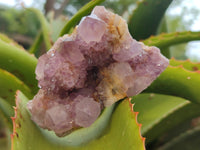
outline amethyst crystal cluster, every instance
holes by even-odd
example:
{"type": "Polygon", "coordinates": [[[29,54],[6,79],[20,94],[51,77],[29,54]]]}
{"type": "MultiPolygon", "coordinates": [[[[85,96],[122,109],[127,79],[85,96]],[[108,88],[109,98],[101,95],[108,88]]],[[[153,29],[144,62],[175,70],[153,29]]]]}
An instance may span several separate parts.
{"type": "Polygon", "coordinates": [[[160,50],[158,48],[145,46],[144,44],[133,39],[129,33],[126,22],[119,16],[108,11],[102,6],[96,6],[91,15],[83,18],[79,24],[71,35],[66,35],[58,39],[50,51],[40,57],[38,63],[36,70],[36,77],[39,82],[40,89],[34,99],[28,103],[28,108],[32,115],[32,120],[37,123],[40,127],[50,130],[52,130],[59,136],[63,136],[80,127],[89,127],[99,116],[103,108],[111,105],[122,98],[139,94],[139,93],[150,85],[168,65],[168,60],[160,54],[160,50]]]}

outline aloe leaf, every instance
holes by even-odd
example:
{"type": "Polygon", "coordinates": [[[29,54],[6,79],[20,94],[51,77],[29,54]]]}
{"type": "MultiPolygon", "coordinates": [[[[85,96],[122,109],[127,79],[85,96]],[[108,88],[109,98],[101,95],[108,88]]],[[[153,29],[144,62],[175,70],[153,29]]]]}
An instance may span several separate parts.
{"type": "Polygon", "coordinates": [[[200,135],[200,128],[199,126],[195,128],[187,131],[186,132],[181,134],[180,136],[176,137],[169,142],[163,146],[157,149],[160,150],[176,150],[180,149],[185,150],[198,150],[200,146],[200,141],[199,143],[200,135]]]}
{"type": "MultiPolygon", "coordinates": [[[[162,20],[157,32],[157,34],[163,33],[164,32],[168,32],[167,21],[166,23],[166,18],[165,16],[162,20]]],[[[167,48],[161,49],[161,52],[165,57],[170,58],[171,56],[170,52],[170,48],[168,46],[167,48]]]]}
{"type": "MultiPolygon", "coordinates": [[[[91,127],[82,129],[75,131],[77,134],[75,135],[76,140],[66,141],[68,140],[62,140],[62,138],[58,138],[57,141],[53,141],[46,136],[49,135],[45,133],[34,124],[30,119],[29,113],[26,108],[27,99],[22,93],[18,91],[17,94],[16,105],[16,109],[14,121],[14,126],[12,138],[12,150],[25,150],[29,147],[29,150],[62,150],[104,150],[102,149],[109,150],[145,150],[144,143],[144,139],[140,136],[139,127],[136,120],[136,113],[133,113],[130,106],[129,100],[125,100],[118,104],[114,110],[113,114],[105,110],[100,117],[91,127]],[[93,140],[89,141],[86,143],[79,143],[80,145],[69,144],[69,142],[74,143],[78,140],[82,140],[87,137],[91,135],[90,131],[93,126],[104,126],[106,122],[98,121],[99,119],[103,118],[107,118],[110,114],[111,115],[106,128],[102,133],[102,130],[98,138],[95,136],[93,140]],[[85,132],[85,136],[81,136],[78,132],[85,132]],[[98,123],[95,125],[96,122],[98,123]]],[[[98,132],[99,128],[96,128],[94,132],[98,132]]],[[[110,107],[111,111],[112,111],[114,107],[110,107]]]]}
{"type": "Polygon", "coordinates": [[[8,147],[7,142],[7,138],[5,137],[1,138],[0,139],[0,146],[1,150],[10,150],[8,147]]]}
{"type": "Polygon", "coordinates": [[[65,34],[69,33],[69,32],[73,26],[74,27],[81,19],[81,18],[85,16],[90,13],[93,8],[97,5],[105,1],[106,0],[91,0],[90,2],[85,5],[80,9],[79,10],[66,24],[63,28],[60,33],[60,36],[63,36],[65,34]]]}
{"type": "Polygon", "coordinates": [[[188,59],[189,60],[176,60],[175,58],[171,58],[173,59],[170,59],[170,65],[173,66],[182,66],[186,69],[190,71],[199,71],[200,69],[200,63],[196,63],[192,62],[188,59]]]}
{"type": "MultiPolygon", "coordinates": [[[[155,142],[149,144],[153,147],[157,149],[160,147],[162,147],[168,143],[170,143],[174,139],[187,132],[188,131],[197,127],[200,125],[200,121],[199,114],[197,117],[193,118],[191,118],[180,124],[179,124],[175,127],[157,138],[155,142]]],[[[186,111],[184,112],[190,113],[190,111],[186,111]]]]}
{"type": "Polygon", "coordinates": [[[37,50],[38,50],[41,43],[43,39],[42,33],[40,30],[34,42],[30,48],[29,51],[29,53],[34,54],[35,54],[37,50]]]}
{"type": "Polygon", "coordinates": [[[0,39],[5,42],[9,44],[11,44],[19,48],[24,49],[23,46],[20,45],[13,40],[11,39],[7,36],[1,33],[0,34],[0,39]]]}
{"type": "Polygon", "coordinates": [[[0,139],[0,149],[3,150],[10,150],[11,149],[10,144],[11,146],[10,142],[10,139],[7,137],[10,137],[10,133],[6,128],[1,126],[1,122],[0,124],[0,136],[1,134],[0,139]]]}
{"type": "Polygon", "coordinates": [[[27,9],[35,13],[37,16],[41,24],[42,31],[45,44],[46,48],[46,50],[49,50],[51,47],[52,46],[50,36],[50,30],[49,25],[45,17],[40,10],[33,8],[29,8],[27,9]]]}
{"type": "Polygon", "coordinates": [[[50,20],[51,36],[52,41],[55,42],[59,37],[59,35],[61,31],[66,24],[69,20],[70,19],[63,16],[60,16],[56,18],[55,19],[53,13],[52,12],[49,16],[50,20]]]}
{"type": "Polygon", "coordinates": [[[27,85],[31,88],[32,93],[36,93],[38,89],[37,86],[37,81],[35,78],[35,68],[37,63],[37,59],[32,55],[27,52],[27,51],[20,49],[1,40],[0,41],[0,68],[4,69],[12,73],[13,74],[21,80],[27,85]]]}
{"type": "Polygon", "coordinates": [[[189,119],[196,117],[200,115],[200,105],[195,104],[188,101],[182,98],[173,96],[149,93],[144,93],[146,94],[141,94],[137,96],[133,97],[132,101],[134,104],[134,110],[139,111],[138,120],[138,122],[142,123],[142,127],[141,131],[142,135],[146,137],[146,141],[147,143],[151,142],[160,136],[177,126],[189,119]]]}
{"type": "Polygon", "coordinates": [[[200,74],[199,72],[195,72],[189,71],[185,69],[182,67],[178,67],[168,66],[166,70],[152,83],[150,87],[145,90],[144,92],[151,92],[163,94],[170,95],[178,96],[189,100],[196,103],[200,103],[200,91],[199,93],[200,85],[200,74]]]}
{"type": "Polygon", "coordinates": [[[156,34],[156,32],[164,14],[166,10],[172,1],[173,0],[143,0],[139,2],[137,7],[133,12],[133,13],[130,17],[128,22],[129,28],[129,30],[133,37],[134,38],[138,40],[145,39],[152,35],[156,34]]]}
{"type": "Polygon", "coordinates": [[[1,118],[0,116],[1,122],[2,120],[4,124],[11,130],[12,130],[12,122],[11,118],[14,114],[14,112],[12,106],[5,100],[0,97],[0,114],[1,118]]]}
{"type": "Polygon", "coordinates": [[[6,101],[12,106],[16,105],[15,104],[15,94],[17,90],[21,90],[23,92],[30,98],[34,97],[33,96],[31,93],[31,91],[29,87],[28,87],[21,81],[16,77],[10,73],[4,70],[0,69],[0,97],[2,97],[6,101]]]}
{"type": "Polygon", "coordinates": [[[163,33],[157,36],[152,36],[149,38],[143,41],[142,42],[147,45],[152,46],[156,46],[160,48],[161,49],[177,44],[183,43],[196,40],[200,40],[200,32],[193,32],[189,31],[185,31],[183,32],[179,32],[167,33],[163,33]]]}

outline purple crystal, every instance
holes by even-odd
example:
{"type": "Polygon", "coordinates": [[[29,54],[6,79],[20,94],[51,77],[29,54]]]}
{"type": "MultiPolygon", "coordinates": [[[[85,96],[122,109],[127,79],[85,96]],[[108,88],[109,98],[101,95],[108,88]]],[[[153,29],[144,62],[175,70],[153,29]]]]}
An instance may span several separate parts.
{"type": "Polygon", "coordinates": [[[161,55],[159,48],[145,46],[144,44],[133,39],[129,33],[126,22],[119,16],[108,11],[102,6],[96,6],[91,15],[83,18],[80,23],[71,35],[65,35],[57,40],[51,50],[39,58],[38,64],[36,70],[36,77],[39,82],[39,87],[41,88],[33,100],[28,103],[28,108],[32,115],[32,120],[36,122],[40,127],[50,130],[52,130],[59,136],[63,136],[78,128],[85,127],[89,127],[99,116],[103,108],[111,105],[117,101],[128,96],[133,96],[138,94],[150,85],[168,65],[168,59],[161,55]]]}

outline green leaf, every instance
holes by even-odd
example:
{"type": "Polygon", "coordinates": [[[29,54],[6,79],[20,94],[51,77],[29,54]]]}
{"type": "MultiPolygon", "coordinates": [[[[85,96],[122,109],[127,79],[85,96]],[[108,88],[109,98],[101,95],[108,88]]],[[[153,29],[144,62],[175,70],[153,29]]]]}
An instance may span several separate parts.
{"type": "Polygon", "coordinates": [[[103,113],[100,117],[92,126],[88,128],[84,128],[73,132],[76,136],[73,140],[68,138],[68,142],[66,136],[64,141],[62,138],[54,137],[54,139],[58,139],[54,142],[47,136],[48,134],[43,133],[43,130],[38,128],[30,119],[29,113],[27,111],[26,107],[27,99],[21,92],[17,92],[16,106],[17,106],[14,122],[14,128],[12,137],[13,139],[13,150],[25,150],[29,147],[29,150],[63,150],[123,150],[144,150],[144,139],[140,135],[139,131],[139,127],[136,121],[136,114],[131,111],[131,106],[128,100],[125,100],[119,103],[114,110],[113,114],[111,114],[113,107],[106,108],[103,113]],[[98,137],[94,136],[94,139],[83,144],[82,142],[76,144],[77,140],[83,140],[92,134],[93,131],[95,134],[99,134],[98,137]],[[99,127],[103,126],[107,125],[105,129],[99,133],[99,127]],[[108,125],[103,121],[106,117],[110,118],[106,121],[108,125]],[[81,132],[86,132],[84,136],[81,132]]]}
{"type": "Polygon", "coordinates": [[[65,34],[69,33],[69,32],[81,19],[83,17],[90,13],[93,8],[97,5],[105,1],[106,0],[91,0],[90,2],[85,5],[80,9],[79,10],[66,24],[63,28],[60,33],[60,36],[63,36],[65,34]]]}
{"type": "Polygon", "coordinates": [[[170,59],[170,65],[173,66],[182,66],[186,69],[190,71],[199,71],[200,69],[200,63],[194,63],[189,60],[190,59],[186,60],[176,60],[175,58],[171,58],[173,59],[170,59]]]}
{"type": "Polygon", "coordinates": [[[1,115],[0,119],[10,130],[11,132],[12,128],[12,122],[11,118],[14,114],[14,112],[12,106],[5,100],[0,97],[0,117],[1,115]]]}
{"type": "MultiPolygon", "coordinates": [[[[166,22],[166,17],[164,17],[161,22],[159,27],[157,33],[158,34],[165,32],[168,32],[167,21],[166,22]]],[[[170,49],[168,46],[167,48],[161,49],[161,52],[165,57],[170,58],[171,58],[170,49]]]]}
{"type": "Polygon", "coordinates": [[[40,44],[41,44],[43,39],[42,33],[40,30],[34,42],[30,48],[29,51],[29,53],[34,54],[36,53],[39,48],[40,44]]]}
{"type": "Polygon", "coordinates": [[[29,8],[27,9],[35,13],[37,16],[41,24],[42,31],[45,44],[47,52],[51,47],[53,45],[51,44],[50,33],[49,25],[45,17],[41,11],[37,9],[33,8],[29,8]]]}
{"type": "Polygon", "coordinates": [[[1,150],[11,150],[7,147],[9,147],[7,144],[7,138],[5,137],[1,138],[0,139],[0,146],[1,150]]]}
{"type": "Polygon", "coordinates": [[[20,90],[25,93],[28,98],[32,98],[34,96],[31,93],[31,91],[29,87],[28,87],[21,81],[16,77],[10,73],[4,70],[0,69],[0,97],[1,97],[7,101],[11,106],[14,106],[15,104],[15,94],[17,90],[20,90]]]}
{"type": "Polygon", "coordinates": [[[149,87],[143,92],[151,92],[169,95],[178,96],[189,100],[193,102],[200,103],[200,91],[199,93],[200,85],[200,74],[199,72],[195,72],[189,71],[185,69],[182,67],[176,67],[168,66],[166,70],[152,83],[150,87],[149,87]]]}
{"type": "Polygon", "coordinates": [[[11,148],[11,143],[10,136],[11,132],[10,132],[12,129],[12,122],[10,116],[9,118],[7,117],[14,114],[10,112],[13,112],[12,108],[8,103],[7,105],[6,101],[1,98],[0,99],[0,110],[1,108],[0,113],[0,149],[3,150],[10,150],[11,148]],[[6,116],[7,115],[9,116],[6,116]]]}
{"type": "Polygon", "coordinates": [[[11,44],[19,48],[24,49],[23,46],[20,45],[13,40],[11,39],[7,36],[1,33],[0,34],[0,39],[5,42],[9,44],[11,44]]]}
{"type": "Polygon", "coordinates": [[[143,0],[139,2],[137,7],[133,12],[133,13],[130,17],[128,22],[129,30],[132,36],[137,40],[145,39],[152,35],[156,34],[158,27],[166,10],[172,1],[173,0],[143,0]]]}
{"type": "Polygon", "coordinates": [[[177,137],[176,137],[169,142],[163,146],[157,149],[160,150],[177,150],[181,149],[182,150],[198,150],[200,146],[200,141],[199,143],[200,135],[200,128],[199,126],[193,129],[189,130],[186,132],[177,137]]]}
{"type": "Polygon", "coordinates": [[[32,55],[27,52],[27,51],[20,49],[1,40],[0,41],[0,68],[4,69],[12,73],[13,74],[21,80],[27,85],[31,88],[32,93],[36,93],[38,89],[37,85],[37,81],[35,78],[35,68],[37,63],[37,59],[32,55]]]}
{"type": "MultiPolygon", "coordinates": [[[[178,137],[184,133],[190,130],[195,128],[200,125],[200,123],[199,114],[197,117],[193,118],[191,118],[180,124],[179,124],[175,127],[157,138],[155,142],[151,143],[151,147],[152,145],[153,147],[159,149],[157,148],[164,146],[162,145],[167,145],[165,144],[172,142],[174,138],[178,137]]],[[[185,110],[185,112],[190,112],[190,110],[185,110]]]]}
{"type": "Polygon", "coordinates": [[[54,43],[59,37],[59,35],[61,31],[66,24],[69,20],[69,18],[65,18],[67,17],[61,15],[55,18],[54,15],[53,11],[52,13],[50,13],[49,12],[48,17],[50,21],[50,22],[51,38],[54,43]]]}
{"type": "Polygon", "coordinates": [[[145,94],[141,94],[134,97],[133,96],[132,102],[135,103],[134,106],[134,110],[139,112],[138,118],[138,122],[143,124],[142,125],[142,130],[141,128],[142,135],[146,137],[146,139],[147,143],[151,142],[160,136],[177,126],[183,123],[187,120],[196,117],[200,115],[200,105],[192,103],[184,99],[177,97],[166,95],[156,94],[150,93],[152,94],[146,93],[145,94]]]}
{"type": "Polygon", "coordinates": [[[161,49],[177,44],[183,43],[196,40],[200,40],[200,32],[193,32],[189,31],[185,31],[183,32],[179,32],[167,33],[163,33],[157,36],[153,36],[143,41],[142,42],[147,45],[152,46],[156,46],[160,48],[161,49]]]}
{"type": "Polygon", "coordinates": [[[1,134],[0,139],[0,149],[3,150],[10,150],[11,149],[10,144],[11,146],[10,142],[10,138],[9,140],[10,137],[10,133],[9,130],[8,130],[3,126],[1,125],[1,121],[0,123],[0,136],[1,134]]]}

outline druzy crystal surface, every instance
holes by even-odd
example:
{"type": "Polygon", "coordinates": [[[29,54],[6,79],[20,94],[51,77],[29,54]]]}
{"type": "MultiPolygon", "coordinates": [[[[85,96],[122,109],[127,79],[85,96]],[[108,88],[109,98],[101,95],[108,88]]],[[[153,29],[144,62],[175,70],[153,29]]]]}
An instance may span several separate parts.
{"type": "Polygon", "coordinates": [[[32,115],[32,120],[37,123],[40,127],[50,130],[52,130],[59,136],[63,136],[78,128],[84,127],[88,127],[97,119],[100,114],[102,109],[111,105],[122,98],[137,95],[151,84],[168,65],[168,59],[161,55],[159,48],[145,46],[144,44],[133,39],[129,33],[126,22],[120,16],[108,11],[102,6],[96,6],[91,15],[84,17],[71,35],[65,35],[57,40],[51,50],[39,58],[38,64],[36,70],[36,76],[40,89],[36,96],[28,104],[28,108],[32,115]]]}

